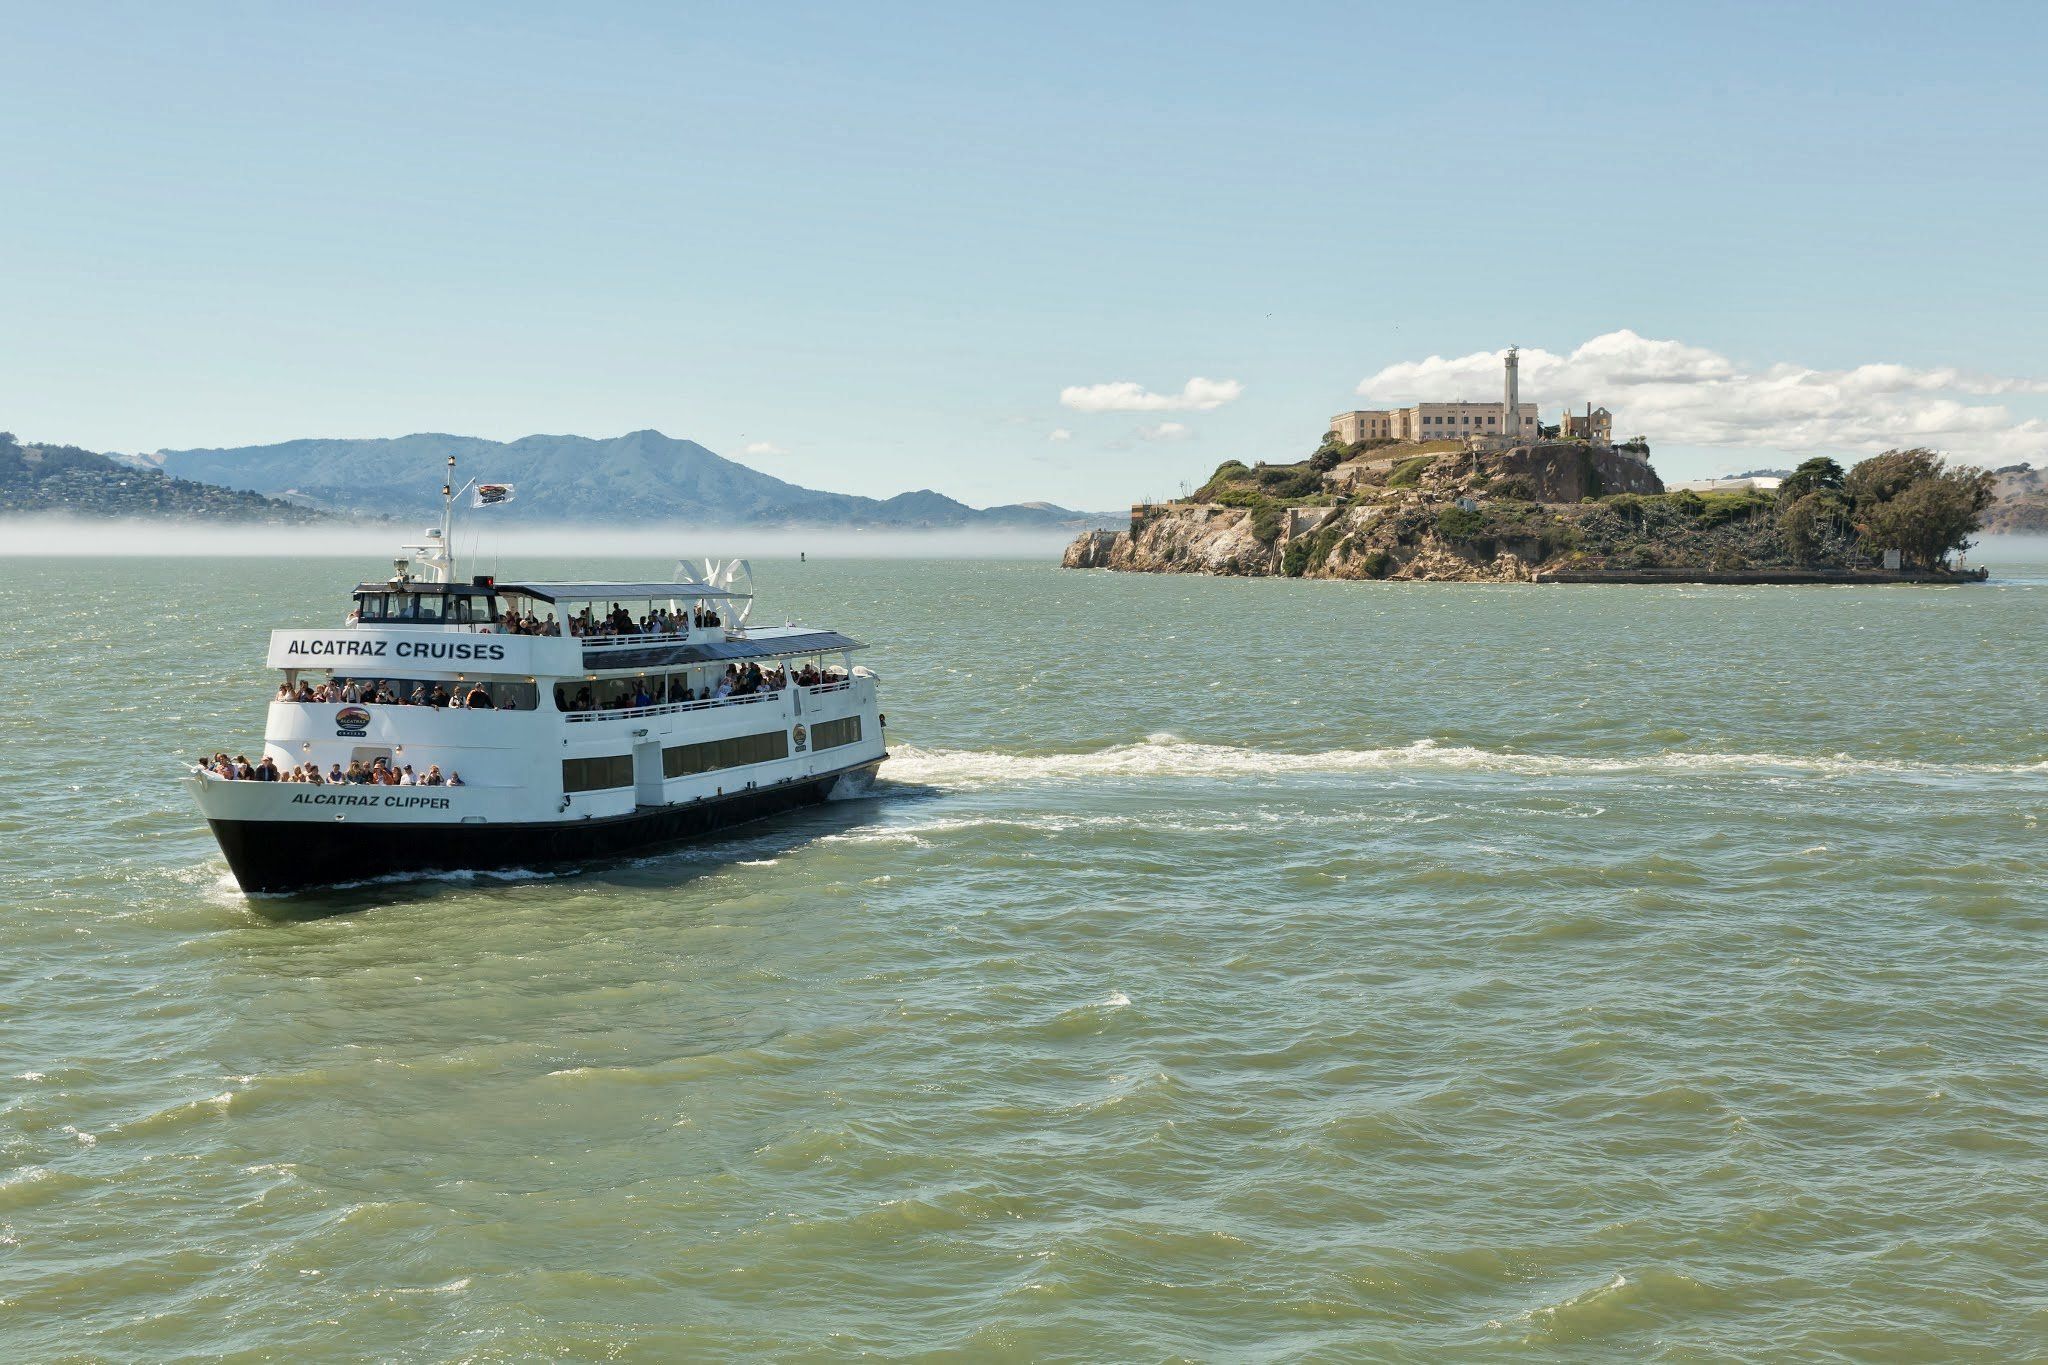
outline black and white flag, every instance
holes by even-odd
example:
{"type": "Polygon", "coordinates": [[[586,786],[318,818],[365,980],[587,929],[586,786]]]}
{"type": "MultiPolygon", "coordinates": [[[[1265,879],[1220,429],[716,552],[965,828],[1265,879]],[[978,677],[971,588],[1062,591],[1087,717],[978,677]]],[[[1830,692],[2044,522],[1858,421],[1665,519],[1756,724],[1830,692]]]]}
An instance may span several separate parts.
{"type": "Polygon", "coordinates": [[[473,506],[478,508],[502,505],[513,500],[515,492],[515,485],[507,483],[478,483],[474,489],[473,506]]]}

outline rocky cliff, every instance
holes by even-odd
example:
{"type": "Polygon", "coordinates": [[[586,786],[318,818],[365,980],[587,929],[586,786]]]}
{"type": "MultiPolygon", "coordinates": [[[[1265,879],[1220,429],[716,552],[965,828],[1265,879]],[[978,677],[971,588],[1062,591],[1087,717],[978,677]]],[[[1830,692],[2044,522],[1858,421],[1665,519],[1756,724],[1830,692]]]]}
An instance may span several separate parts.
{"type": "Polygon", "coordinates": [[[1134,506],[1128,531],[1083,533],[1062,558],[1066,567],[1251,576],[1276,575],[1365,578],[1527,579],[1564,539],[1542,504],[1565,504],[1611,493],[1660,493],[1663,485],[1645,459],[1582,443],[1543,444],[1481,453],[1440,442],[1432,446],[1378,444],[1344,458],[1286,466],[1226,466],[1189,502],[1134,506]],[[1455,540],[1436,526],[1442,509],[1482,518],[1481,533],[1455,540]]]}
{"type": "MultiPolygon", "coordinates": [[[[1297,465],[1225,465],[1187,502],[1134,506],[1129,530],[1085,533],[1070,546],[1062,562],[1069,567],[1254,576],[1461,581],[1826,581],[1882,575],[1871,550],[1847,517],[1788,525],[1776,495],[1762,492],[1668,493],[1642,452],[1561,442],[1478,452],[1448,443],[1423,448],[1390,444],[1330,451],[1297,465]]],[[[1946,575],[1938,566],[1917,575],[1892,575],[1919,579],[1946,575]]]]}

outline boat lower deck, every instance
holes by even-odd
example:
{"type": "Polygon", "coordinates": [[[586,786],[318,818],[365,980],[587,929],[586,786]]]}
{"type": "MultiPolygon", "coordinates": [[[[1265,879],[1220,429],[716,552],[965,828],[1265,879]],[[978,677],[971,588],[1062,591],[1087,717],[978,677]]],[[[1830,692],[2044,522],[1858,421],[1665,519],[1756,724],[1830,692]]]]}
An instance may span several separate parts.
{"type": "Polygon", "coordinates": [[[282,893],[360,881],[393,874],[543,868],[653,850],[804,805],[822,803],[839,780],[856,775],[873,776],[880,759],[833,771],[684,803],[642,807],[626,814],[559,821],[514,823],[392,823],[208,819],[240,888],[249,893],[282,893]]]}

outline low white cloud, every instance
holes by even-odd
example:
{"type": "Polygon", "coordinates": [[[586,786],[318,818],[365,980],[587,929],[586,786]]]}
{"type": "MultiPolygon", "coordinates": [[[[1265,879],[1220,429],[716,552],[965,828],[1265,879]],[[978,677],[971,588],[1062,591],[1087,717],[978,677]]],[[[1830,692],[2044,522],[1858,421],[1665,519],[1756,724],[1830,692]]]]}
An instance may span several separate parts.
{"type": "Polygon", "coordinates": [[[1135,434],[1143,441],[1174,441],[1188,439],[1193,435],[1191,428],[1181,422],[1168,421],[1152,426],[1140,428],[1135,434]]]}
{"type": "Polygon", "coordinates": [[[746,456],[755,457],[774,457],[788,455],[789,451],[768,441],[755,441],[744,446],[741,453],[746,456]]]}
{"type": "Polygon", "coordinates": [[[1066,443],[1073,441],[1073,433],[1065,428],[1056,428],[1049,433],[1047,440],[1054,443],[1066,443]]]}
{"type": "MultiPolygon", "coordinates": [[[[1977,374],[1946,367],[1922,369],[1880,361],[1843,369],[1823,369],[1782,362],[1760,367],[1744,365],[1714,350],[1673,340],[1650,339],[1624,329],[1594,337],[1565,355],[1535,348],[1520,351],[1520,397],[1540,404],[1547,421],[1565,406],[1580,410],[1587,401],[1612,410],[1616,436],[1643,434],[1655,445],[1757,447],[1797,453],[1830,451],[1860,453],[1924,444],[1970,459],[1997,461],[2048,454],[2048,421],[2016,416],[2006,405],[1963,400],[2048,393],[2048,379],[1977,374]]],[[[1356,392],[1379,402],[1496,398],[1501,391],[1503,350],[1396,363],[1362,380],[1356,392]]]]}
{"type": "Polygon", "coordinates": [[[1150,391],[1129,380],[1082,386],[1069,386],[1061,390],[1060,401],[1065,407],[1084,412],[1211,411],[1242,396],[1243,385],[1237,380],[1218,380],[1197,377],[1188,379],[1178,394],[1163,394],[1150,391]]]}

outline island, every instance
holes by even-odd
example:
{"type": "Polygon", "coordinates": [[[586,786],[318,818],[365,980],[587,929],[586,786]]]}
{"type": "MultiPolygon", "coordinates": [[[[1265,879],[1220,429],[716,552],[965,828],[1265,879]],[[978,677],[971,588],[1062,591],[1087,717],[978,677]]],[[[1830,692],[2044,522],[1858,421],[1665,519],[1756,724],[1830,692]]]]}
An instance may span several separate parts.
{"type": "Polygon", "coordinates": [[[1500,403],[1438,403],[1339,414],[1309,458],[1295,463],[1224,463],[1186,499],[1133,505],[1128,529],[1085,531],[1066,549],[1064,566],[1128,571],[1418,581],[1594,583],[1980,582],[1986,571],[1957,564],[1997,496],[2000,480],[1990,472],[1950,464],[1924,447],[1890,450],[1850,466],[1818,456],[1788,474],[1667,486],[1652,467],[1647,439],[1612,440],[1612,414],[1590,405],[1547,426],[1516,393],[1515,353],[1507,355],[1506,395],[1500,403]]]}

